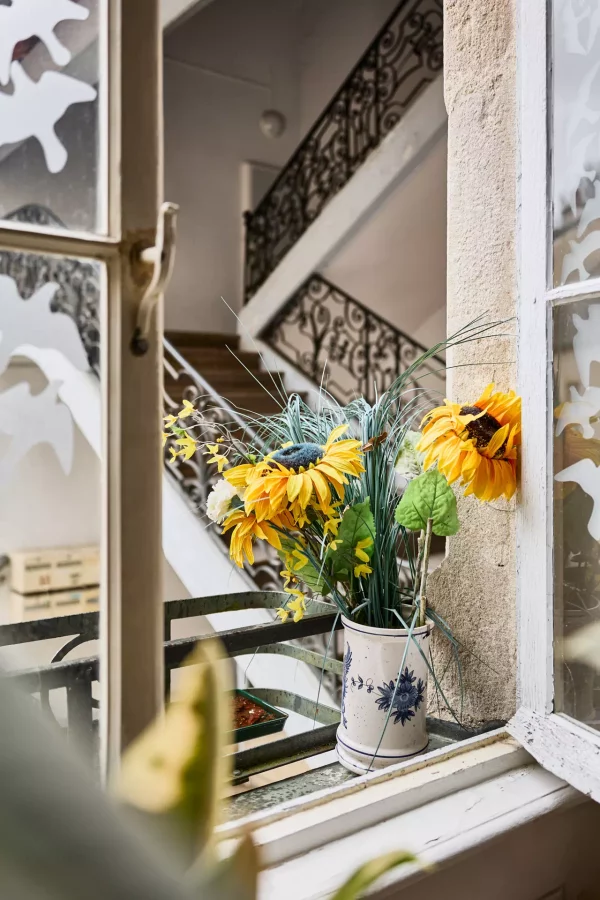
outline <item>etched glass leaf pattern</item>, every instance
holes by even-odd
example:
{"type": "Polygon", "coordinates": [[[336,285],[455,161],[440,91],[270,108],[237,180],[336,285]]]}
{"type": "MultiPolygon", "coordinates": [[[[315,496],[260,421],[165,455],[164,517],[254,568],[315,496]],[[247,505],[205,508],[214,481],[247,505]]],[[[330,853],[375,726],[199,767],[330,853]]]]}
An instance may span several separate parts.
{"type": "Polygon", "coordinates": [[[72,55],[68,47],[61,42],[55,33],[56,27],[62,22],[68,20],[87,20],[90,11],[73,0],[13,0],[10,6],[0,6],[0,84],[5,85],[9,80],[10,66],[15,49],[19,43],[35,36],[45,44],[54,63],[63,67],[71,61],[72,55]]]}
{"type": "Polygon", "coordinates": [[[553,140],[554,285],[578,282],[600,275],[600,8],[596,0],[553,0],[553,90],[552,94],[553,140]]]}
{"type": "Polygon", "coordinates": [[[107,4],[102,0],[14,0],[9,4],[0,4],[0,218],[6,218],[13,209],[33,203],[49,208],[70,230],[106,233],[106,204],[101,197],[101,185],[106,183],[105,158],[106,132],[101,100],[105,92],[105,65],[99,49],[107,29],[107,4]]]}
{"type": "MultiPolygon", "coordinates": [[[[28,300],[20,295],[15,279],[7,275],[0,275],[0,377],[6,373],[12,360],[19,356],[36,361],[40,352],[58,354],[78,370],[88,370],[88,360],[74,319],[63,311],[53,311],[53,301],[59,288],[58,284],[50,282],[39,286],[28,300]]],[[[32,393],[29,383],[22,381],[0,389],[0,433],[10,440],[3,442],[4,451],[0,456],[0,485],[6,483],[23,457],[37,444],[47,443],[52,447],[65,474],[69,473],[72,464],[74,435],[72,418],[68,408],[59,401],[60,382],[51,382],[39,393],[32,393]]],[[[34,261],[35,257],[24,254],[22,258],[34,261]]]]}
{"type": "Polygon", "coordinates": [[[554,312],[553,410],[554,460],[554,558],[556,709],[596,728],[600,728],[600,679],[594,669],[572,654],[572,639],[600,621],[600,300],[579,300],[556,306],[554,312]]]}

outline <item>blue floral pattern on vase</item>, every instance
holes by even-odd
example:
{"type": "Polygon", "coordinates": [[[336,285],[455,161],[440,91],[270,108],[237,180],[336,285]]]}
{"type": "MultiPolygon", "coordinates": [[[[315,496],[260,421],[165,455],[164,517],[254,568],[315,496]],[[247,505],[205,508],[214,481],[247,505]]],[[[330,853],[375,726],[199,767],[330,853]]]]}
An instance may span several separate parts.
{"type": "Polygon", "coordinates": [[[425,685],[421,678],[417,679],[412,669],[409,673],[408,666],[400,676],[396,690],[396,684],[392,679],[389,683],[385,683],[377,688],[380,695],[374,699],[380,711],[387,712],[392,709],[391,715],[395,724],[399,722],[404,726],[406,722],[413,718],[420,705],[424,701],[425,685]]]}
{"type": "Polygon", "coordinates": [[[342,721],[345,728],[348,727],[347,719],[345,715],[345,704],[348,682],[348,678],[350,667],[352,660],[352,652],[349,644],[347,644],[343,664],[342,698],[341,703],[341,707],[342,721]]]}
{"type": "Polygon", "coordinates": [[[368,694],[372,693],[375,688],[372,677],[366,680],[363,680],[362,676],[358,675],[357,678],[353,677],[350,679],[351,689],[358,688],[356,689],[361,690],[365,687],[368,694]]]}

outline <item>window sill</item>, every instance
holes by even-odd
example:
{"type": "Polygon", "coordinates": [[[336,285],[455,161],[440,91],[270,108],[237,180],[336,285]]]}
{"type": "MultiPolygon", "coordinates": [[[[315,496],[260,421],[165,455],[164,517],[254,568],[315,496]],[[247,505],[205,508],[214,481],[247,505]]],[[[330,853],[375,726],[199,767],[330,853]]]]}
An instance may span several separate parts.
{"type": "MultiPolygon", "coordinates": [[[[429,753],[426,757],[362,777],[221,826],[220,835],[226,853],[228,841],[252,830],[266,869],[263,878],[264,885],[275,885],[281,890],[279,875],[286,876],[286,885],[299,884],[303,898],[323,896],[362,862],[393,849],[409,849],[423,856],[424,861],[449,857],[579,796],[558,779],[536,767],[530,755],[503,730],[429,753]],[[315,894],[306,895],[308,864],[316,872],[322,873],[323,883],[314,886],[315,894]],[[335,841],[336,853],[328,854],[335,841]],[[411,835],[409,843],[401,836],[411,835]]],[[[397,871],[395,878],[409,877],[409,868],[397,871]]],[[[264,898],[274,896],[267,887],[264,898]]]]}
{"type": "MultiPolygon", "coordinates": [[[[426,865],[441,865],[489,841],[554,810],[583,801],[585,797],[535,764],[522,766],[472,786],[424,803],[375,826],[369,827],[304,855],[269,868],[262,873],[258,900],[274,900],[283,896],[288,900],[323,900],[339,887],[357,867],[381,854],[400,849],[411,850],[426,865]]],[[[375,893],[396,884],[412,882],[425,876],[422,868],[412,865],[399,868],[380,880],[374,889],[375,893]]]]}

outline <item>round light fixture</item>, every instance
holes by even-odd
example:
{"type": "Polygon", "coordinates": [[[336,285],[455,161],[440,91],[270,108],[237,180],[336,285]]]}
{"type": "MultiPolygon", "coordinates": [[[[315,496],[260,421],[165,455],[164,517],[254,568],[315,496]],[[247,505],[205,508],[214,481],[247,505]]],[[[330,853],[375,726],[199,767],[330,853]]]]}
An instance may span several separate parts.
{"type": "Polygon", "coordinates": [[[285,116],[277,110],[265,110],[262,114],[259,121],[260,130],[264,136],[270,139],[275,139],[280,137],[285,131],[287,124],[285,116]]]}

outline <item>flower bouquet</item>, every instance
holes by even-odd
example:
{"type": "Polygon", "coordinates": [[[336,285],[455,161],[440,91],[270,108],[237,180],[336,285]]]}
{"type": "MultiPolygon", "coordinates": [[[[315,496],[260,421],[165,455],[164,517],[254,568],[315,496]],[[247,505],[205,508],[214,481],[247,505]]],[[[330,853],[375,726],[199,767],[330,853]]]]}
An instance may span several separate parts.
{"type": "MultiPolygon", "coordinates": [[[[309,407],[297,394],[282,398],[280,414],[245,420],[245,428],[223,426],[217,441],[205,443],[206,430],[216,428],[187,404],[176,419],[168,418],[166,436],[175,434],[174,458],[202,450],[221,475],[207,501],[207,516],[225,532],[231,532],[230,555],[238,567],[253,561],[256,542],[266,542],[281,556],[283,587],[290,599],[276,612],[282,620],[301,620],[313,595],[328,599],[341,614],[345,632],[341,722],[338,734],[338,754],[343,764],[357,773],[392,763],[426,747],[426,689],[429,670],[428,644],[433,625],[448,629],[427,605],[427,584],[432,536],[453,536],[459,528],[455,495],[449,484],[461,479],[467,490],[484,502],[513,495],[516,487],[516,460],[520,434],[520,399],[512,392],[500,393],[491,384],[471,406],[446,402],[433,410],[430,394],[414,385],[414,372],[448,343],[436,346],[417,360],[372,405],[361,397],[342,407],[321,390],[316,408],[309,407]]],[[[491,327],[471,324],[449,340],[454,343],[482,336],[491,327]]]]}

